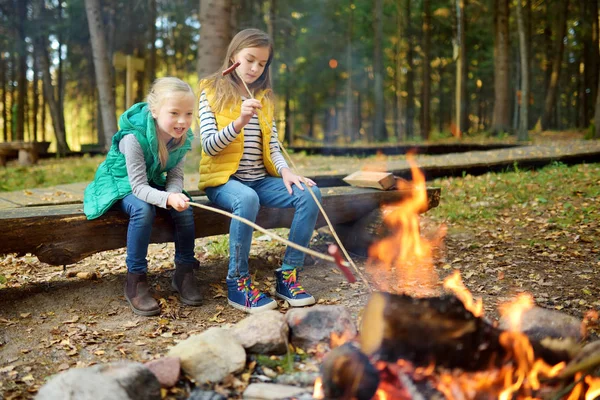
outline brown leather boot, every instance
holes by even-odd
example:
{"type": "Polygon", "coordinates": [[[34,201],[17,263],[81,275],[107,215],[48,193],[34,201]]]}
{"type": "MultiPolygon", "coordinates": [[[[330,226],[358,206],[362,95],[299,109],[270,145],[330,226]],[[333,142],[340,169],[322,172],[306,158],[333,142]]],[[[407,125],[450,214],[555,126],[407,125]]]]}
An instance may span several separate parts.
{"type": "Polygon", "coordinates": [[[152,316],[160,314],[160,307],[157,301],[152,296],[150,292],[150,288],[147,282],[147,274],[135,274],[127,272],[127,279],[125,285],[125,296],[135,314],[143,316],[152,316]]]}
{"type": "Polygon", "coordinates": [[[185,304],[193,306],[199,306],[202,302],[202,296],[200,291],[198,282],[194,274],[194,270],[197,269],[197,264],[176,264],[176,268],[172,278],[172,288],[179,293],[180,301],[185,304]]]}

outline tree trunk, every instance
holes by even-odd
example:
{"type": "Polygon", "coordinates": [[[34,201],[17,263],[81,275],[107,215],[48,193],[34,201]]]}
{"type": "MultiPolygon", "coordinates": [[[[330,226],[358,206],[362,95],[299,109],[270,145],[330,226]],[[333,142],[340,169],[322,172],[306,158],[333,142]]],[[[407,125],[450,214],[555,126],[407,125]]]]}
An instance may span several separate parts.
{"type": "MultiPolygon", "coordinates": [[[[57,154],[61,156],[67,154],[70,150],[66,140],[66,134],[64,128],[64,116],[61,115],[59,106],[56,98],[55,89],[52,84],[52,77],[50,73],[50,59],[47,47],[47,38],[44,34],[44,30],[40,29],[35,39],[34,48],[38,64],[42,74],[42,83],[44,99],[49,108],[54,132],[57,143],[57,154]]],[[[42,26],[45,19],[41,12],[45,8],[44,0],[36,0],[33,4],[33,19],[42,26]]],[[[42,120],[43,131],[45,128],[45,108],[42,120]]]]}
{"type": "Polygon", "coordinates": [[[27,75],[27,46],[26,41],[25,25],[27,22],[27,0],[22,0],[17,2],[17,25],[18,39],[17,43],[18,53],[18,67],[19,65],[17,76],[18,84],[16,119],[16,130],[13,140],[24,140],[25,112],[25,107],[28,91],[26,73],[27,75]]]}
{"type": "Polygon", "coordinates": [[[494,66],[494,92],[495,98],[494,103],[493,120],[491,130],[495,133],[510,132],[509,91],[509,55],[510,51],[509,34],[509,7],[508,0],[495,0],[495,19],[494,66]]]}
{"type": "Polygon", "coordinates": [[[522,0],[516,0],[517,4],[516,9],[518,29],[521,66],[521,89],[519,123],[517,137],[518,141],[527,141],[528,139],[529,86],[529,60],[527,44],[529,39],[526,36],[526,31],[523,14],[522,0]]]}
{"type": "Polygon", "coordinates": [[[112,137],[117,130],[117,125],[115,101],[112,89],[112,80],[108,54],[106,48],[106,43],[103,30],[102,18],[99,0],[85,0],[86,11],[90,33],[96,78],[99,96],[99,100],[104,131],[105,143],[105,149],[107,152],[110,146],[112,137]]]}
{"type": "Polygon", "coordinates": [[[226,54],[227,48],[232,37],[232,0],[201,0],[199,17],[201,26],[200,31],[200,38],[198,42],[197,63],[197,72],[199,79],[218,71],[222,64],[226,54]]]}
{"type": "Polygon", "coordinates": [[[431,99],[431,74],[430,70],[431,44],[431,17],[430,0],[423,0],[423,60],[422,95],[421,118],[421,124],[422,138],[427,141],[429,138],[431,127],[430,105],[431,99]]]}
{"type": "Polygon", "coordinates": [[[456,132],[456,136],[460,137],[468,131],[467,89],[468,69],[468,62],[466,52],[466,31],[465,22],[466,24],[465,12],[466,0],[456,0],[457,24],[457,49],[458,55],[456,65],[456,132]]]}
{"type": "Polygon", "coordinates": [[[156,30],[157,8],[157,4],[156,0],[149,0],[149,12],[148,19],[149,31],[148,29],[149,38],[148,38],[150,46],[148,57],[148,66],[145,70],[147,77],[147,82],[152,83],[156,78],[156,43],[155,45],[157,32],[156,30]]]}
{"type": "Polygon", "coordinates": [[[36,142],[38,141],[38,124],[39,102],[39,82],[38,63],[37,59],[34,53],[33,62],[33,66],[32,70],[33,76],[32,89],[33,103],[32,107],[33,131],[33,141],[36,142]]]}
{"type": "MultiPolygon", "coordinates": [[[[595,127],[594,138],[596,139],[600,139],[600,95],[596,96],[595,114],[594,123],[595,127]]],[[[599,74],[598,80],[599,84],[597,89],[597,93],[600,93],[600,76],[599,74]]],[[[600,74],[600,70],[596,73],[600,74]]]]}
{"type": "Polygon", "coordinates": [[[49,107],[55,136],[57,141],[57,153],[62,157],[70,151],[66,140],[66,135],[62,125],[60,123],[60,110],[57,102],[55,98],[55,91],[52,83],[52,79],[49,68],[49,56],[45,45],[40,43],[37,50],[39,52],[37,56],[42,70],[43,78],[43,88],[44,96],[49,107]]]}
{"type": "Polygon", "coordinates": [[[407,71],[406,76],[406,90],[407,94],[406,105],[406,116],[405,131],[407,140],[412,140],[414,136],[415,100],[415,87],[414,83],[415,79],[414,64],[414,55],[413,34],[411,14],[411,0],[404,0],[405,11],[404,12],[404,22],[405,32],[404,36],[407,44],[406,63],[406,67],[407,71]]]}
{"type": "Polygon", "coordinates": [[[345,135],[346,139],[352,143],[355,141],[358,135],[356,124],[356,114],[354,98],[353,77],[353,49],[352,45],[353,31],[353,25],[354,21],[353,16],[353,9],[350,7],[346,33],[346,56],[347,72],[348,76],[346,85],[345,96],[345,124],[346,130],[345,135]]]}
{"type": "Polygon", "coordinates": [[[4,52],[0,52],[0,87],[2,90],[2,118],[3,122],[2,129],[2,137],[4,142],[8,141],[8,121],[7,102],[6,89],[7,91],[6,70],[6,60],[4,52]]]}
{"type": "Polygon", "coordinates": [[[383,76],[384,72],[383,57],[383,0],[375,0],[373,25],[374,31],[374,57],[373,62],[374,84],[374,113],[373,134],[374,140],[380,142],[386,140],[385,113],[383,76]]]}
{"type": "Polygon", "coordinates": [[[541,120],[541,124],[542,130],[546,130],[550,128],[550,123],[553,112],[555,108],[558,89],[558,85],[564,50],[564,38],[566,31],[566,27],[568,7],[569,0],[561,0],[558,16],[558,31],[556,37],[556,45],[552,65],[552,72],[548,88],[546,92],[546,96],[544,105],[544,109],[541,120]]]}
{"type": "MultiPolygon", "coordinates": [[[[66,127],[64,117],[64,71],[63,58],[62,56],[64,44],[64,39],[62,34],[63,30],[62,27],[59,27],[57,39],[58,43],[58,64],[57,75],[56,98],[58,103],[59,109],[59,114],[63,116],[60,120],[62,130],[66,132],[66,127]]],[[[58,20],[61,25],[65,23],[63,20],[63,7],[62,9],[63,2],[58,0],[58,17],[57,15],[58,20]]]]}
{"type": "Polygon", "coordinates": [[[395,52],[395,80],[394,103],[395,136],[398,142],[402,142],[404,138],[403,125],[403,101],[402,96],[403,78],[402,80],[403,72],[402,54],[403,20],[403,13],[401,12],[402,6],[401,1],[398,1],[396,6],[398,11],[396,14],[396,33],[398,37],[395,52]]]}
{"type": "Polygon", "coordinates": [[[583,62],[584,70],[583,72],[582,87],[580,91],[581,109],[581,121],[584,128],[588,126],[590,122],[590,116],[593,112],[593,108],[595,103],[598,76],[597,75],[599,58],[598,25],[598,3],[593,1],[585,1],[581,8],[581,18],[582,24],[581,28],[583,39],[583,62]]]}
{"type": "Polygon", "coordinates": [[[285,90],[285,98],[284,113],[285,127],[284,136],[289,146],[293,145],[292,119],[291,112],[291,93],[290,86],[288,83],[285,90]]]}

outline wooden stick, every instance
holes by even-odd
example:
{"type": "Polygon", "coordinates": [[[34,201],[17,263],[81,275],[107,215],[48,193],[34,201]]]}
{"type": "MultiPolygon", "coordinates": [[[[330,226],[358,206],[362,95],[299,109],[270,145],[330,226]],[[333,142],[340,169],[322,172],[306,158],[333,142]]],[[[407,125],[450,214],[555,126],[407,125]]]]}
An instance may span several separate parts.
{"type": "MultiPolygon", "coordinates": [[[[372,290],[368,281],[358,268],[351,258],[343,245],[328,216],[321,204],[314,193],[311,187],[306,181],[303,176],[302,179],[321,212],[336,241],[336,242],[346,258],[346,261],[352,266],[356,273],[361,279],[369,291],[372,290]]],[[[278,143],[283,153],[284,153],[293,169],[297,171],[295,164],[279,139],[277,138],[278,143]]]]}
{"type": "Polygon", "coordinates": [[[332,256],[325,255],[287,240],[247,219],[235,215],[223,210],[213,207],[190,201],[187,203],[192,206],[208,210],[219,214],[224,215],[248,225],[261,232],[266,234],[275,239],[287,245],[312,256],[337,264],[335,258],[332,256]]]}

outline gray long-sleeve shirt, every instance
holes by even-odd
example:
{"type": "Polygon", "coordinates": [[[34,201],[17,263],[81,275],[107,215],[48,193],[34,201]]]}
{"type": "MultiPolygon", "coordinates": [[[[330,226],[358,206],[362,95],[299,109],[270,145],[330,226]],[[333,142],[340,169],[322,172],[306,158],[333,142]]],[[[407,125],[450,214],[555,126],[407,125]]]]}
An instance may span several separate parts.
{"type": "Polygon", "coordinates": [[[185,158],[180,161],[176,166],[167,172],[167,177],[165,191],[162,191],[150,186],[146,171],[146,165],[143,151],[135,135],[125,135],[119,143],[119,150],[125,157],[127,171],[133,194],[138,198],[150,204],[163,208],[167,208],[167,202],[168,196],[172,193],[181,193],[183,190],[183,176],[184,178],[183,166],[185,158]]]}

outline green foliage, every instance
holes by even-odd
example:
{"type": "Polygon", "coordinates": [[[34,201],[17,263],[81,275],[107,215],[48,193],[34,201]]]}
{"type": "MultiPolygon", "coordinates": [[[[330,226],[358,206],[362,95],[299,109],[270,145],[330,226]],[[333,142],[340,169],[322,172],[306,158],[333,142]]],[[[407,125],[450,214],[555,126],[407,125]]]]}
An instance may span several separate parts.
{"type": "Polygon", "coordinates": [[[10,165],[5,168],[0,168],[0,191],[13,191],[40,187],[42,188],[61,184],[83,182],[90,182],[93,178],[97,167],[104,159],[103,155],[94,157],[84,157],[64,159],[52,159],[40,160],[38,164],[27,167],[10,165]]]}
{"type": "Polygon", "coordinates": [[[211,240],[207,243],[208,248],[208,252],[212,255],[220,257],[226,257],[229,253],[229,235],[218,235],[215,239],[211,240]]]}
{"type": "Polygon", "coordinates": [[[258,365],[267,367],[276,370],[280,369],[287,373],[293,372],[294,368],[294,361],[300,361],[304,360],[308,356],[303,352],[294,353],[288,349],[288,351],[285,355],[277,356],[257,355],[256,360],[258,365]]]}

